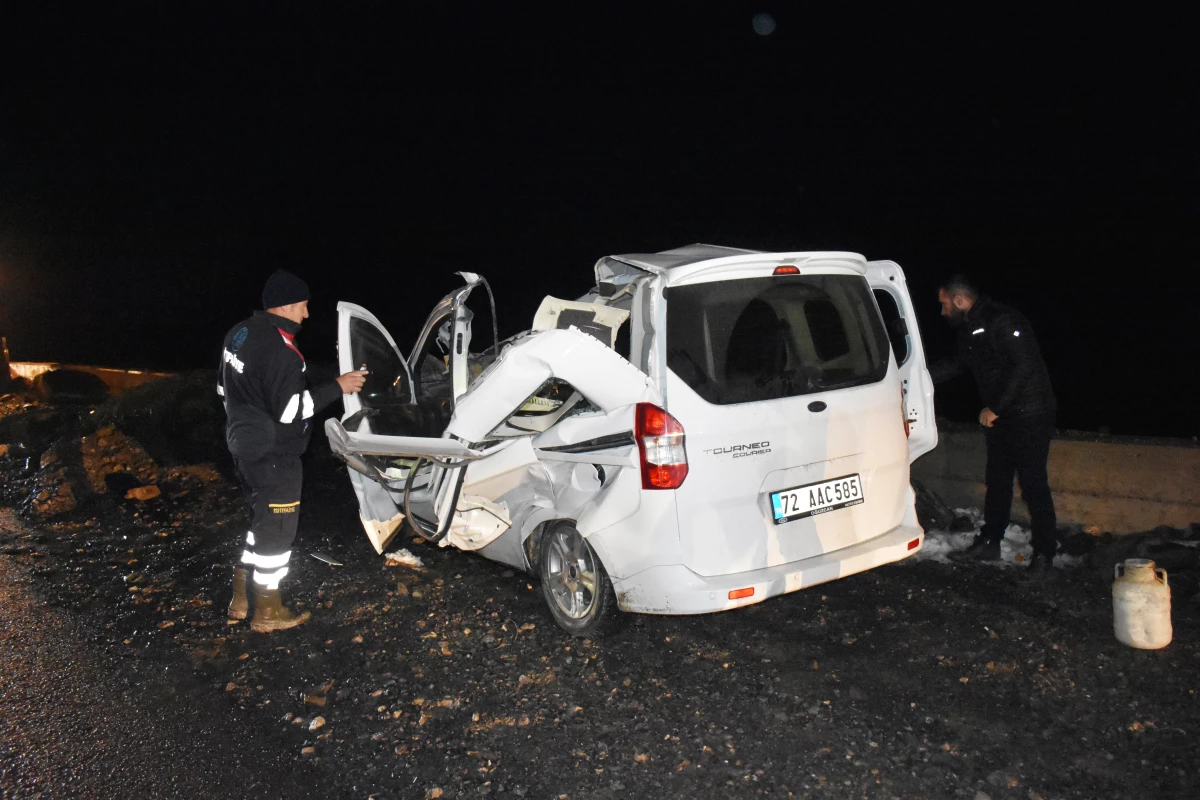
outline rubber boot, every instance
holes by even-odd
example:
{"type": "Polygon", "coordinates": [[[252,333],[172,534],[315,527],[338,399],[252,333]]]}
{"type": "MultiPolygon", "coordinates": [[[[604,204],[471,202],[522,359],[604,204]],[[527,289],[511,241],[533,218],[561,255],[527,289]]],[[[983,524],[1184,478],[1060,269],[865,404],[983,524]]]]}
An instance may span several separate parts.
{"type": "Polygon", "coordinates": [[[1033,579],[1045,579],[1055,577],[1057,572],[1053,565],[1054,557],[1054,553],[1039,553],[1035,552],[1026,570],[1027,575],[1033,579]]]}
{"type": "Polygon", "coordinates": [[[970,546],[964,550],[951,553],[950,558],[955,561],[966,562],[985,562],[998,561],[1002,559],[1000,541],[990,541],[981,534],[978,534],[970,546]]]}
{"type": "Polygon", "coordinates": [[[296,627],[308,621],[311,617],[311,612],[306,611],[298,614],[294,613],[281,604],[280,589],[266,589],[255,584],[255,606],[253,616],[251,620],[251,629],[255,632],[264,633],[296,627]]]}
{"type": "Polygon", "coordinates": [[[236,567],[234,571],[233,586],[233,595],[228,611],[228,620],[233,621],[238,621],[246,619],[248,615],[248,595],[247,590],[251,577],[251,570],[240,567],[236,567]]]}

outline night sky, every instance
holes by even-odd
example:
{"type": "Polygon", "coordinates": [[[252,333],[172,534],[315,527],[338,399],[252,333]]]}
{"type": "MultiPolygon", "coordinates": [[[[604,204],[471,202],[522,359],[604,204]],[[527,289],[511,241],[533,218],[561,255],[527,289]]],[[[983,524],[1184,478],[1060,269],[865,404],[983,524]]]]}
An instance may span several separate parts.
{"type": "MultiPolygon", "coordinates": [[[[946,353],[951,338],[937,313],[935,286],[952,272],[964,272],[1032,318],[1060,397],[1060,427],[1169,437],[1198,435],[1196,301],[1200,68],[1183,20],[1138,4],[1115,16],[988,4],[989,13],[931,12],[922,4],[781,4],[425,3],[152,4],[0,11],[0,328],[15,358],[172,369],[215,366],[222,333],[257,306],[263,279],[281,265],[307,278],[315,296],[301,344],[311,359],[332,361],[335,301],[358,301],[378,314],[406,350],[435,300],[456,285],[455,270],[481,271],[496,288],[502,336],[527,327],[543,293],[573,297],[589,286],[593,261],[604,254],[655,251],[698,241],[768,250],[841,249],[899,261],[909,275],[931,358],[946,353]],[[773,32],[755,32],[755,13],[772,14],[773,32]]],[[[939,413],[970,420],[979,410],[967,380],[939,391],[939,413]]]]}

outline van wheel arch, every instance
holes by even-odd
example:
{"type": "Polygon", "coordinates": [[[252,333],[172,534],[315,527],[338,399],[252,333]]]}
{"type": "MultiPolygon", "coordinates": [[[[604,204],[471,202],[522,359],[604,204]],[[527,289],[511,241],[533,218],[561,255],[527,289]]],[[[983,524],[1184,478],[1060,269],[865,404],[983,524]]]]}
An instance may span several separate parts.
{"type": "MultiPolygon", "coordinates": [[[[552,617],[560,628],[571,635],[597,637],[606,635],[618,629],[625,615],[619,609],[614,588],[601,559],[584,537],[579,534],[574,519],[559,518],[541,523],[526,540],[524,546],[531,572],[537,576],[542,588],[543,598],[552,617]],[[569,567],[571,580],[576,576],[575,568],[564,565],[562,559],[565,542],[574,542],[580,559],[589,566],[592,574],[592,587],[581,592],[584,605],[574,608],[574,615],[566,607],[574,603],[563,599],[571,594],[563,584],[568,575],[563,571],[569,567]]],[[[582,579],[572,581],[577,587],[582,579]]]]}

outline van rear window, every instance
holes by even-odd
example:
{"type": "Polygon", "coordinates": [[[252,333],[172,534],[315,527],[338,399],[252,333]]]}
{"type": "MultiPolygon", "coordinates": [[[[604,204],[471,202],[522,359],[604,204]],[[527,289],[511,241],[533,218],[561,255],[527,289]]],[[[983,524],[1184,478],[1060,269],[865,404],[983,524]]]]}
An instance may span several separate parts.
{"type": "Polygon", "coordinates": [[[724,405],[783,398],[879,382],[887,372],[889,343],[867,281],[855,275],[792,275],[720,281],[667,288],[667,343],[668,367],[709,403],[724,405]]]}

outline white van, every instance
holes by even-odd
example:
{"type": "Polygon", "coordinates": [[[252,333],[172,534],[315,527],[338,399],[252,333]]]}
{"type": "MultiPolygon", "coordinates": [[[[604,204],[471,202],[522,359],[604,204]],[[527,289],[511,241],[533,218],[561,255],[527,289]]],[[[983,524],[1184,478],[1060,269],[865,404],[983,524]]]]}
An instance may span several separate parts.
{"type": "Polygon", "coordinates": [[[339,303],[339,368],[371,370],[363,392],[345,396],[345,416],[325,425],[332,449],[347,462],[365,531],[380,553],[406,520],[423,537],[537,574],[555,622],[574,635],[596,635],[626,612],[691,615],[735,608],[905,558],[923,546],[909,481],[909,462],[936,446],[932,388],[909,294],[899,265],[845,252],[767,253],[706,245],[693,245],[660,253],[610,256],[596,262],[594,287],[574,302],[545,297],[529,331],[496,343],[494,305],[490,347],[478,348],[467,296],[487,282],[473,273],[461,273],[467,284],[438,303],[407,359],[374,315],[353,304],[339,303]]]}

